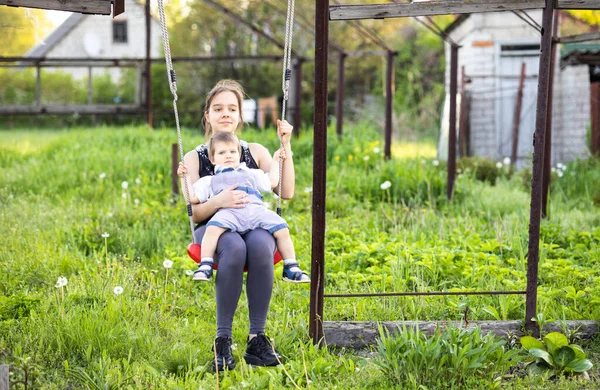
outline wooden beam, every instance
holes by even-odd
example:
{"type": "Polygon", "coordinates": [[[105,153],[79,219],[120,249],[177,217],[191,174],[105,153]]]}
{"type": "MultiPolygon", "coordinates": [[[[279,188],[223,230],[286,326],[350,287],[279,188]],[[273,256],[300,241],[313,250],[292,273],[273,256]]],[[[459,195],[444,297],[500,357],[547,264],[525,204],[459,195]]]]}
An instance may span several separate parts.
{"type": "Polygon", "coordinates": [[[31,8],[35,8],[51,10],[67,11],[88,14],[94,14],[111,15],[111,0],[0,0],[0,5],[31,8]]]}
{"type": "MultiPolygon", "coordinates": [[[[545,7],[545,0],[479,0],[475,1],[465,0],[434,0],[422,2],[374,4],[346,5],[330,5],[330,20],[384,19],[382,18],[412,17],[432,15],[461,14],[496,12],[535,9],[541,9],[545,7]]],[[[600,0],[558,0],[555,9],[567,9],[600,10],[600,0]]]]}
{"type": "Polygon", "coordinates": [[[459,1],[452,0],[450,1],[437,1],[409,3],[368,4],[354,5],[333,5],[329,7],[330,11],[330,20],[380,19],[384,18],[411,17],[433,15],[496,12],[504,11],[534,9],[544,8],[544,0],[505,0],[501,2],[497,0],[459,1]]]}
{"type": "Polygon", "coordinates": [[[600,40],[600,32],[594,32],[592,33],[588,33],[576,35],[574,35],[556,38],[559,43],[574,43],[590,41],[595,40],[600,40]]]}
{"type": "Polygon", "coordinates": [[[576,10],[574,9],[585,10],[600,10],[600,1],[596,0],[558,0],[555,9],[569,9],[576,10]]]}
{"type": "Polygon", "coordinates": [[[125,7],[124,0],[114,0],[110,1],[113,3],[113,18],[125,12],[125,7]]]}
{"type": "Polygon", "coordinates": [[[57,114],[57,115],[78,113],[79,114],[131,114],[144,112],[144,109],[138,105],[132,104],[118,105],[99,104],[95,105],[43,105],[39,106],[29,105],[6,105],[0,106],[0,115],[42,114],[57,114]]]}
{"type": "MultiPolygon", "coordinates": [[[[472,330],[478,327],[482,330],[482,335],[491,332],[500,337],[505,337],[510,332],[518,337],[523,336],[522,321],[517,320],[511,321],[470,321],[466,326],[464,322],[452,321],[429,322],[425,321],[392,321],[378,323],[374,321],[364,322],[340,321],[341,322],[325,321],[323,325],[326,344],[330,346],[357,349],[361,349],[375,344],[379,338],[378,324],[392,334],[397,331],[401,332],[405,329],[417,329],[428,336],[433,336],[438,328],[442,329],[449,326],[462,327],[472,330]]],[[[598,321],[582,320],[580,321],[566,321],[566,326],[570,329],[579,329],[582,338],[592,338],[599,333],[598,321]]],[[[552,322],[544,326],[544,330],[548,332],[556,331],[563,332],[564,324],[560,322],[552,322]]]]}

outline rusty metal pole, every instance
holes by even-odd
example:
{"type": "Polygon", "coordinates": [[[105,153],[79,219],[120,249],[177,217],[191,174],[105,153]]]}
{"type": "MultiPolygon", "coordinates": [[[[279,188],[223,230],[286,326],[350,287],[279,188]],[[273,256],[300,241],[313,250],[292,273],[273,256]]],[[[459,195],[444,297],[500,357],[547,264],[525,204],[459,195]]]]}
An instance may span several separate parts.
{"type": "Polygon", "coordinates": [[[179,178],[177,174],[178,167],[179,163],[178,144],[174,142],[171,147],[171,151],[172,163],[171,172],[172,192],[174,199],[179,193],[179,178]]]}
{"type": "Polygon", "coordinates": [[[146,118],[149,129],[152,129],[152,97],[151,74],[151,21],[150,4],[150,0],[146,0],[145,9],[145,16],[146,38],[146,61],[145,65],[146,95],[146,118]]]}
{"type": "Polygon", "coordinates": [[[553,0],[545,0],[545,7],[543,11],[541,49],[538,78],[538,91],[536,111],[536,124],[533,142],[534,149],[533,154],[532,183],[530,210],[529,239],[528,249],[525,328],[539,335],[539,328],[533,320],[537,310],[537,296],[540,230],[541,216],[541,201],[544,147],[544,143],[547,115],[549,78],[550,74],[550,62],[552,38],[552,26],[554,10],[553,0]]]}
{"type": "Polygon", "coordinates": [[[397,54],[393,51],[389,50],[387,52],[386,86],[385,105],[385,135],[384,158],[388,161],[391,157],[392,128],[393,95],[394,57],[397,54]]]}
{"type": "Polygon", "coordinates": [[[512,139],[511,162],[510,171],[513,172],[515,168],[518,155],[518,146],[520,127],[523,93],[524,83],[526,71],[526,63],[522,62],[519,84],[517,94],[517,98],[513,120],[512,133],[512,139]]]}
{"type": "Polygon", "coordinates": [[[466,89],[466,84],[465,67],[464,64],[461,68],[461,90],[460,94],[461,98],[460,106],[459,119],[459,132],[458,143],[459,155],[461,158],[466,156],[467,151],[466,128],[466,89]]]}
{"type": "Polygon", "coordinates": [[[326,191],[327,132],[327,74],[329,6],[329,0],[316,0],[315,35],[314,106],[314,133],[313,156],[313,188],[312,211],[312,254],[309,331],[314,344],[320,343],[323,338],[323,321],[324,281],[325,221],[326,191]]]}
{"type": "Polygon", "coordinates": [[[344,72],[345,58],[347,55],[345,52],[341,51],[338,58],[338,74],[336,94],[336,132],[338,139],[342,139],[343,125],[343,110],[344,88],[344,72]]]}
{"type": "Polygon", "coordinates": [[[302,66],[305,59],[298,57],[294,65],[295,69],[295,99],[296,105],[294,113],[294,133],[297,138],[300,134],[301,126],[301,111],[302,89],[302,66]]]}
{"type": "Polygon", "coordinates": [[[592,130],[591,128],[591,153],[594,155],[600,156],[600,82],[596,82],[591,84],[590,88],[591,102],[592,130]]]}
{"type": "Polygon", "coordinates": [[[458,76],[458,54],[459,46],[455,44],[451,44],[450,71],[450,90],[449,135],[448,143],[447,182],[447,199],[451,201],[455,179],[456,165],[456,103],[458,76]]]}
{"type": "Polygon", "coordinates": [[[547,206],[549,194],[549,190],[551,179],[552,151],[552,132],[553,98],[553,91],[555,67],[557,43],[555,40],[558,30],[560,12],[558,10],[554,15],[552,33],[552,40],[551,47],[548,92],[547,114],[546,123],[546,132],[544,140],[544,165],[542,181],[542,201],[541,218],[547,218],[547,206]]]}

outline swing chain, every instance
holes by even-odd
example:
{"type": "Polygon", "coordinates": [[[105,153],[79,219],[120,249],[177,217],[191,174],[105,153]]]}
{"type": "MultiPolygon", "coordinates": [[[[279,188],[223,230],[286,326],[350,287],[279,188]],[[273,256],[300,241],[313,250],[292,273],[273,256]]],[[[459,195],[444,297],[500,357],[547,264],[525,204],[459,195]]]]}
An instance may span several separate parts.
{"type": "MultiPolygon", "coordinates": [[[[293,33],[294,10],[295,4],[295,0],[288,0],[288,3],[286,19],[285,42],[284,51],[283,66],[282,85],[283,97],[281,118],[285,121],[286,113],[286,108],[289,97],[289,90],[292,72],[291,67],[291,52],[293,33]]],[[[281,200],[282,190],[283,168],[283,160],[280,156],[279,161],[279,178],[277,204],[277,214],[281,217],[281,200]]],[[[283,149],[283,136],[280,140],[280,148],[283,149]]]]}
{"type": "MultiPolygon", "coordinates": [[[[177,104],[178,97],[177,94],[177,85],[175,72],[173,68],[170,47],[163,0],[158,0],[159,11],[163,42],[168,79],[169,81],[170,90],[173,96],[173,105],[175,117],[178,141],[178,145],[180,157],[180,161],[183,162],[184,158],[181,132],[177,104]]],[[[194,224],[192,216],[193,214],[188,185],[187,174],[184,172],[183,182],[184,194],[190,225],[193,243],[197,243],[194,234],[194,224]]]]}

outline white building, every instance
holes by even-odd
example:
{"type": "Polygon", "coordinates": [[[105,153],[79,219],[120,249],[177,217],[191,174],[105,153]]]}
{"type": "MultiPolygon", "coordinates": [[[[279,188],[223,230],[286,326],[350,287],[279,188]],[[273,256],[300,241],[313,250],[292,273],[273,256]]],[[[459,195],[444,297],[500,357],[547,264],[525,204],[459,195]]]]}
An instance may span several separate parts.
{"type": "MultiPolygon", "coordinates": [[[[465,74],[470,81],[465,88],[471,97],[469,120],[470,124],[469,142],[471,155],[486,157],[496,160],[511,156],[512,142],[512,127],[522,62],[526,67],[526,76],[524,86],[518,147],[518,165],[531,164],[535,123],[541,34],[521,18],[509,12],[462,15],[446,31],[452,40],[461,45],[458,58],[459,80],[459,91],[461,86],[461,69],[464,65],[465,74]]],[[[555,73],[552,130],[552,164],[569,161],[590,154],[585,141],[590,123],[590,66],[586,64],[561,66],[560,46],[557,52],[555,73]]],[[[446,44],[446,100],[438,149],[439,158],[446,159],[448,150],[448,126],[450,47],[446,44]]],[[[526,12],[538,25],[542,24],[542,10],[535,10],[526,12]]],[[[565,23],[561,21],[559,31],[564,30],[565,23]]]]}
{"type": "MultiPolygon", "coordinates": [[[[146,58],[146,36],[145,9],[144,5],[135,0],[125,0],[125,13],[113,18],[101,15],[90,15],[74,13],[68,18],[39,44],[26,53],[25,57],[66,58],[116,58],[120,59],[133,58],[146,58]]],[[[160,24],[155,18],[151,18],[151,57],[163,57],[161,29],[160,24]]],[[[88,67],[82,68],[60,68],[62,72],[73,74],[75,78],[81,79],[88,77],[88,67]]],[[[117,68],[94,68],[94,74],[100,74],[109,71],[114,80],[118,78],[119,72],[117,68]]]]}

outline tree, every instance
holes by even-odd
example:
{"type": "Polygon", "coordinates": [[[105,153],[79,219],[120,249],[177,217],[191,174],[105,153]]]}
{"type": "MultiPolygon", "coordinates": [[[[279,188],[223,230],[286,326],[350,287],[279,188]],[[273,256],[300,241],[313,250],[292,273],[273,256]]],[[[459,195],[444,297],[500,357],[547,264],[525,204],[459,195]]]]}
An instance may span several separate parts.
{"type": "Polygon", "coordinates": [[[46,16],[45,11],[36,9],[10,7],[6,6],[0,6],[0,36],[2,36],[4,44],[0,46],[0,56],[22,56],[37,43],[41,41],[52,28],[52,24],[46,16]]]}

